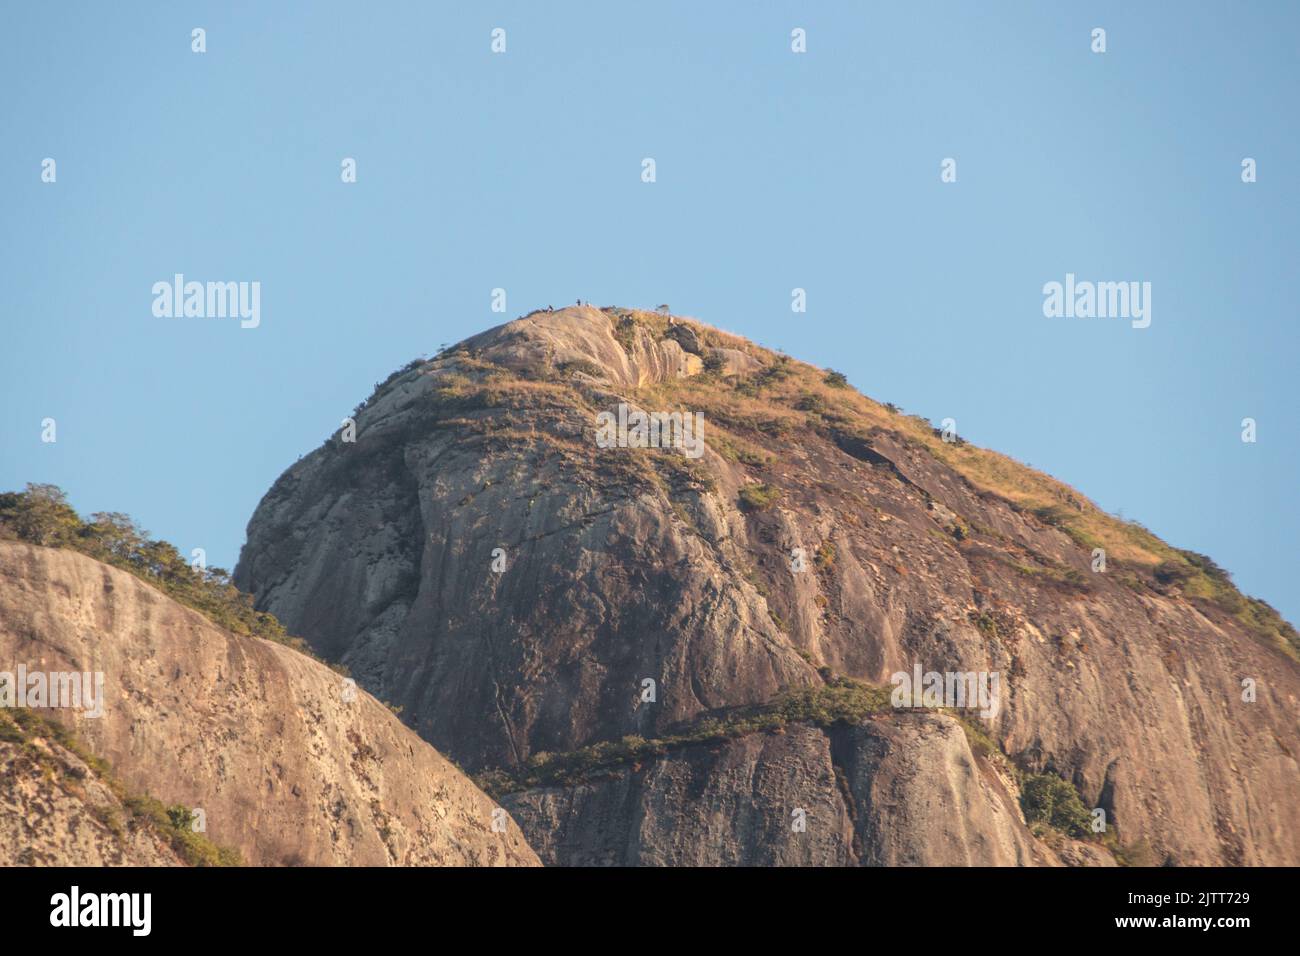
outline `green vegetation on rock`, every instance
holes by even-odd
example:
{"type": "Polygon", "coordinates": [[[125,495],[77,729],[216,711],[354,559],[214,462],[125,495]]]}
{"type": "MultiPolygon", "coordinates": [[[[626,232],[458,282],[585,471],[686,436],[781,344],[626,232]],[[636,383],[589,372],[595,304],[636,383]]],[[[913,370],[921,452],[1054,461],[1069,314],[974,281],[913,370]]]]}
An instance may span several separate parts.
{"type": "Polygon", "coordinates": [[[67,768],[37,742],[41,740],[50,741],[77,758],[112,792],[129,816],[125,821],[114,810],[99,810],[97,818],[120,839],[125,839],[128,830],[143,827],[151,829],[168,843],[181,859],[193,866],[240,866],[242,862],[237,850],[217,845],[203,834],[194,830],[192,810],[179,805],[168,806],[150,796],[129,793],[105,761],[92,753],[72,732],[57,721],[24,707],[11,710],[0,709],[0,742],[18,745],[59,785],[74,791],[79,785],[75,774],[68,774],[67,768]]]}
{"type": "Polygon", "coordinates": [[[1027,822],[1031,824],[1042,823],[1073,837],[1084,838],[1093,835],[1090,826],[1091,818],[1076,789],[1066,781],[1051,773],[1038,774],[1024,774],[1022,778],[1020,803],[1027,822]]]}
{"type": "Polygon", "coordinates": [[[763,511],[772,507],[779,499],[781,495],[780,489],[766,484],[752,484],[744,486],[740,491],[739,498],[742,507],[750,511],[763,511]]]}
{"type": "Polygon", "coordinates": [[[475,784],[494,797],[537,787],[568,786],[626,765],[660,756],[689,745],[722,742],[758,732],[777,732],[791,723],[805,722],[828,728],[837,723],[857,723],[873,715],[891,711],[890,688],[877,687],[846,678],[829,678],[824,686],[787,691],[769,704],[739,708],[704,718],[673,733],[650,740],[633,734],[614,741],[604,741],[572,752],[560,754],[535,753],[523,767],[490,769],[474,777],[475,784]]]}
{"type": "MultiPolygon", "coordinates": [[[[885,434],[895,443],[929,455],[967,480],[977,492],[1005,501],[1011,508],[1063,533],[1085,551],[1104,548],[1113,580],[1134,591],[1156,589],[1228,614],[1257,637],[1300,661],[1300,633],[1265,601],[1241,594],[1227,573],[1204,555],[1170,546],[1139,523],[1103,511],[1070,486],[1002,454],[961,441],[948,443],[926,418],[904,414],[895,404],[877,402],[856,391],[840,372],[814,367],[705,325],[692,326],[712,344],[745,352],[763,366],[758,372],[729,379],[707,376],[680,378],[638,391],[659,401],[707,411],[710,422],[722,424],[732,435],[758,446],[760,454],[779,454],[790,422],[777,429],[771,411],[784,405],[845,433],[862,436],[885,434]]],[[[1062,569],[1021,564],[1020,572],[1079,592],[1086,589],[1089,578],[1062,569]]],[[[742,504],[760,511],[772,503],[766,499],[750,504],[742,491],[742,504]]]]}
{"type": "Polygon", "coordinates": [[[219,626],[236,634],[266,638],[310,655],[309,647],[300,638],[292,637],[272,614],[254,609],[251,596],[234,587],[226,570],[214,567],[202,569],[191,566],[171,543],[151,539],[129,516],[119,513],[95,513],[84,521],[68,503],[64,491],[51,484],[28,484],[23,492],[0,493],[0,536],[43,546],[70,549],[134,574],[180,603],[195,610],[219,626]]]}

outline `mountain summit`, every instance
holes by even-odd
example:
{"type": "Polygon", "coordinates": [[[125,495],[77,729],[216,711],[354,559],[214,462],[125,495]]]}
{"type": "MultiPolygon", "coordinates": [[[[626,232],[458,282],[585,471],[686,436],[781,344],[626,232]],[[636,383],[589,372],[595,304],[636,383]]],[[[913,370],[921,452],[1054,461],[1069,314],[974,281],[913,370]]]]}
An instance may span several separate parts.
{"type": "Polygon", "coordinates": [[[284,472],[256,509],[234,581],[324,657],[344,664],[367,690],[401,708],[401,718],[502,800],[544,862],[578,864],[815,864],[1300,863],[1298,635],[1269,606],[1241,595],[1212,559],[1168,546],[1140,526],[1105,514],[1068,486],[857,393],[839,376],[689,319],[630,309],[581,307],[531,313],[393,373],[354,414],[350,425],[284,472]],[[691,458],[673,437],[700,415],[703,454],[691,458]],[[621,422],[623,441],[597,441],[600,423],[621,422]]]}

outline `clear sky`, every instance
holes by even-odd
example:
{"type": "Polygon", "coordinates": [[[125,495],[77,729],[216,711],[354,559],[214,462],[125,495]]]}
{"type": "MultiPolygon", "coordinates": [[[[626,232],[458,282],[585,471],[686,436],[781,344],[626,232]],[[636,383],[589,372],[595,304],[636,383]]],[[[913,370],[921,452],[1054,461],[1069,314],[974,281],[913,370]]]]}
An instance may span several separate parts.
{"type": "Polygon", "coordinates": [[[1297,343],[1300,3],[655,3],[5,3],[0,20],[0,489],[57,482],[80,511],[128,511],[153,533],[231,569],[255,504],[281,471],[328,436],[372,387],[405,361],[537,307],[576,300],[652,308],[659,303],[845,374],[868,395],[937,421],[952,416],[963,436],[1043,469],[1178,546],[1209,553],[1251,592],[1300,622],[1297,343]],[[261,322],[154,318],[152,285],[179,272],[191,279],[261,282],[261,322]],[[1069,273],[1096,281],[1150,281],[1152,323],[1043,317],[1043,285],[1069,273]],[[807,289],[807,314],[791,313],[792,288],[807,289]],[[507,316],[489,311],[495,287],[507,290],[507,316]],[[357,183],[340,182],[343,158],[356,158],[357,183]],[[1258,182],[1241,182],[1242,158],[1257,160],[1258,182]],[[1258,442],[1241,442],[1242,418],[1257,420],[1258,442]],[[807,30],[807,53],[790,52],[793,28],[807,30]],[[940,183],[940,163],[957,159],[957,182],[940,183]],[[205,28],[207,53],[191,52],[192,28],[205,28]],[[506,30],[506,53],[490,52],[492,28],[506,30]],[[1106,53],[1091,52],[1092,28],[1106,29],[1106,53]],[[657,182],[641,182],[642,158],[655,158],[657,182]],[[57,442],[40,441],[44,418],[57,420],[57,442]],[[56,160],[56,183],[41,182],[44,158],[56,160]]]}

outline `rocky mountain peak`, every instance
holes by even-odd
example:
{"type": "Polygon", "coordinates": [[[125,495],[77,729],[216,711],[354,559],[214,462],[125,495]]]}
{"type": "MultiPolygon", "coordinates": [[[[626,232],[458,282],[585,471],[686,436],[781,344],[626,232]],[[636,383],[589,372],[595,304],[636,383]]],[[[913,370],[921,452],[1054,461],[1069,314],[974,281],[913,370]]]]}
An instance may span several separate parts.
{"type": "Polygon", "coordinates": [[[354,436],[336,435],[284,473],[254,513],[235,579],[256,601],[378,696],[402,707],[402,719],[501,798],[547,863],[1082,862],[1276,863],[1300,861],[1300,807],[1285,797],[1299,782],[1300,637],[1270,606],[1240,594],[1211,558],[1170,546],[1139,525],[1104,513],[1070,486],[853,391],[841,375],[772,352],[694,320],[636,310],[582,306],[531,313],[394,373],[358,411],[354,436]],[[617,403],[705,416],[704,453],[697,460],[655,443],[609,447],[597,441],[597,418],[617,403]],[[998,676],[1000,706],[983,711],[891,707],[888,687],[900,672],[998,676]],[[1041,794],[1069,797],[1068,834],[1040,828],[1041,794]],[[1110,843],[1073,844],[1093,810],[1102,810],[1110,843]],[[819,822],[815,840],[792,838],[789,816],[799,808],[819,822]]]}
{"type": "Polygon", "coordinates": [[[636,388],[700,374],[707,364],[728,374],[757,369],[762,363],[751,345],[694,320],[666,314],[618,307],[599,308],[589,305],[539,310],[469,338],[445,354],[452,361],[465,354],[527,377],[536,378],[568,373],[609,385],[636,388]]]}

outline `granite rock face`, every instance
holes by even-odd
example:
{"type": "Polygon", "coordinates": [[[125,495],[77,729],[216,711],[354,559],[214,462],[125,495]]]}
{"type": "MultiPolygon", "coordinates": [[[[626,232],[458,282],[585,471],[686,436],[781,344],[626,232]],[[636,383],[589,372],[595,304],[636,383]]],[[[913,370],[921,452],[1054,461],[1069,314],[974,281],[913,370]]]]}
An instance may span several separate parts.
{"type": "MultiPolygon", "coordinates": [[[[1062,865],[1062,857],[1037,841],[1024,824],[1011,781],[972,755],[960,726],[952,717],[925,714],[882,719],[828,731],[797,723],[781,734],[751,734],[716,748],[691,746],[638,770],[627,770],[574,787],[535,789],[507,796],[504,804],[534,841],[534,847],[547,865],[961,865],[965,866],[1062,865]]],[[[1064,841],[1098,866],[1110,863],[1109,855],[1080,842],[1064,841]]]]}
{"type": "MultiPolygon", "coordinates": [[[[1000,456],[941,443],[909,417],[824,382],[823,373],[691,320],[586,306],[517,319],[394,374],[357,413],[355,442],[337,434],[285,472],[256,509],[234,580],[325,657],[343,662],[366,689],[402,709],[402,720],[472,772],[511,767],[630,735],[657,739],[707,717],[824,685],[829,673],[881,686],[900,670],[998,672],[1004,690],[984,730],[1015,766],[1060,776],[1154,863],[1300,864],[1300,670],[1293,647],[1252,630],[1230,603],[1210,601],[1149,554],[1169,546],[1120,527],[1105,571],[1095,571],[1094,541],[1070,523],[1107,520],[1075,492],[1000,456]],[[705,453],[695,460],[672,448],[599,447],[596,416],[618,407],[705,414],[705,453]],[[1014,500],[1030,476],[1054,494],[1065,517],[1014,500]]],[[[688,748],[560,790],[545,789],[508,798],[543,860],[588,863],[993,863],[1107,862],[1110,854],[1090,844],[1058,853],[1025,830],[1015,780],[969,750],[957,724],[935,715],[902,714],[846,727],[791,726],[783,738],[751,735],[712,748],[688,748]],[[809,809],[807,831],[789,833],[793,808],[809,809]]]]}
{"type": "MultiPolygon", "coordinates": [[[[43,708],[40,712],[66,725],[95,756],[105,760],[128,791],[204,813],[207,837],[254,865],[537,865],[517,826],[497,810],[497,805],[374,698],[345,684],[344,677],[297,651],[265,640],[232,635],[132,575],[73,552],[0,540],[0,671],[103,673],[103,716],[89,716],[83,708],[43,708]]],[[[35,847],[34,863],[161,862],[152,846],[123,849],[103,842],[83,810],[104,800],[91,794],[68,799],[51,789],[43,798],[52,824],[14,847],[35,847]],[[55,839],[58,830],[85,837],[55,839]]],[[[11,830],[32,812],[31,797],[11,780],[0,831],[11,830]]]]}
{"type": "Polygon", "coordinates": [[[131,815],[118,794],[75,754],[52,739],[40,736],[23,743],[0,739],[0,866],[183,866],[183,861],[166,840],[150,827],[127,827],[121,823],[131,815]]]}

